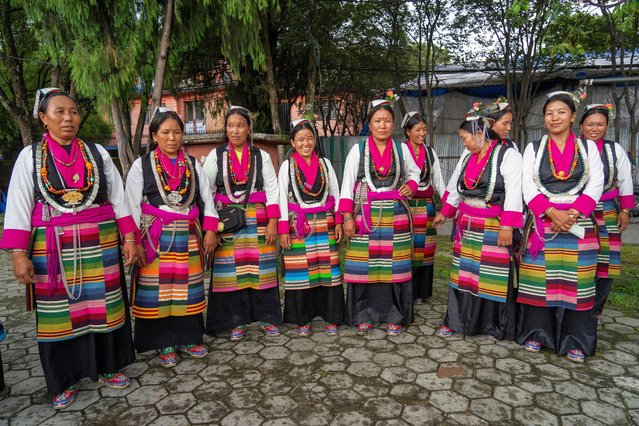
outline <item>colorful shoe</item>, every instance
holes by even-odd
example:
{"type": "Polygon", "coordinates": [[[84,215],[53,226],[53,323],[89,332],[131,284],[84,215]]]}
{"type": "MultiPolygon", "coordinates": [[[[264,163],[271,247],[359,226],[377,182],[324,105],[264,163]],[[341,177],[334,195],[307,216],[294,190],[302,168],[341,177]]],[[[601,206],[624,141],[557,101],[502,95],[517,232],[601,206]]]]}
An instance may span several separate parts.
{"type": "Polygon", "coordinates": [[[325,332],[330,336],[337,336],[338,334],[337,324],[326,324],[325,328],[325,332]]]}
{"type": "Polygon", "coordinates": [[[358,335],[368,335],[372,328],[372,323],[370,322],[362,322],[364,323],[360,323],[357,327],[358,331],[357,332],[358,335]]]}
{"type": "Polygon", "coordinates": [[[278,336],[280,335],[280,331],[278,327],[278,326],[275,325],[270,323],[262,322],[261,323],[261,329],[269,336],[278,336]]]}
{"type": "Polygon", "coordinates": [[[387,335],[398,335],[400,334],[402,330],[402,326],[398,324],[396,324],[388,323],[386,327],[387,335]]]}
{"type": "Polygon", "coordinates": [[[567,357],[570,361],[578,363],[584,363],[585,361],[585,356],[582,350],[574,349],[573,350],[569,350],[567,354],[567,357]]]}
{"type": "Polygon", "coordinates": [[[417,298],[413,300],[413,304],[415,305],[419,305],[423,304],[423,299],[419,298],[417,298]]]}
{"type": "Polygon", "coordinates": [[[538,342],[530,340],[527,340],[525,343],[524,349],[529,352],[536,353],[540,352],[541,350],[542,345],[538,342]]]}
{"type": "Polygon", "coordinates": [[[170,368],[174,367],[177,363],[177,355],[174,347],[166,347],[161,350],[159,357],[162,365],[166,368],[170,368]]]}
{"type": "Polygon", "coordinates": [[[439,327],[436,332],[436,335],[443,337],[447,337],[451,336],[454,332],[453,330],[448,327],[444,325],[443,325],[439,327]]]}
{"type": "Polygon", "coordinates": [[[188,345],[181,345],[177,347],[178,351],[185,353],[189,355],[194,358],[205,358],[208,354],[208,349],[205,345],[201,344],[192,344],[188,345]]]}
{"type": "Polygon", "coordinates": [[[131,379],[126,375],[120,372],[116,372],[118,373],[106,374],[98,379],[99,382],[103,383],[107,386],[112,388],[121,389],[127,388],[131,383],[131,379]]]}
{"type": "Polygon", "coordinates": [[[60,410],[66,407],[71,404],[74,400],[76,396],[77,392],[79,388],[79,383],[76,383],[68,388],[62,393],[54,396],[52,399],[53,408],[56,410],[60,410]]]}
{"type": "Polygon", "coordinates": [[[246,326],[242,325],[231,329],[229,336],[230,340],[231,341],[238,341],[242,339],[245,335],[245,327],[246,326]]]}
{"type": "Polygon", "coordinates": [[[301,336],[307,336],[311,334],[312,329],[311,325],[304,325],[302,326],[298,326],[298,334],[301,336]]]}

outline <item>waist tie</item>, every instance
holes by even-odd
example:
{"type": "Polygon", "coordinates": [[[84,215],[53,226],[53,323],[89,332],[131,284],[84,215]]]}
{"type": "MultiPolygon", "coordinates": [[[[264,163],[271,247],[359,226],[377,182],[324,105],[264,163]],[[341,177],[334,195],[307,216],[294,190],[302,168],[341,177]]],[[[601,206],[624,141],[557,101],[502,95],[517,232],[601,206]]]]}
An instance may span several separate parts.
{"type": "Polygon", "coordinates": [[[307,208],[303,208],[297,204],[292,203],[288,203],[289,211],[293,212],[297,214],[297,224],[296,235],[298,239],[302,239],[305,237],[307,229],[310,231],[311,230],[306,217],[307,214],[311,214],[329,211],[334,209],[335,205],[335,200],[333,196],[329,196],[326,203],[322,206],[307,208]]]}
{"type": "Polygon", "coordinates": [[[143,242],[147,264],[151,264],[158,256],[159,244],[161,234],[163,226],[168,225],[177,220],[186,220],[193,221],[199,217],[199,210],[197,205],[191,208],[188,214],[184,214],[175,212],[169,212],[146,203],[141,206],[142,214],[153,216],[154,218],[146,230],[142,230],[143,242]]]}
{"type": "Polygon", "coordinates": [[[370,207],[372,201],[395,200],[405,201],[407,197],[401,196],[397,190],[390,191],[380,192],[375,192],[369,191],[367,195],[368,201],[367,203],[362,203],[362,207],[363,225],[360,229],[359,236],[364,235],[365,227],[367,232],[371,232],[372,226],[370,207]]]}
{"type": "Polygon", "coordinates": [[[616,199],[619,195],[619,188],[617,187],[613,189],[602,194],[601,198],[600,196],[600,201],[607,201],[616,199]]]}
{"type": "Polygon", "coordinates": [[[434,195],[434,189],[432,185],[425,190],[416,190],[412,198],[415,199],[428,198],[432,198],[434,195]]]}
{"type": "Polygon", "coordinates": [[[458,208],[458,213],[456,221],[456,225],[457,231],[454,237],[454,242],[458,242],[461,238],[462,216],[465,215],[472,217],[485,218],[496,218],[501,216],[503,209],[499,204],[486,208],[479,208],[470,206],[462,201],[458,208]]]}
{"type": "Polygon", "coordinates": [[[55,227],[59,227],[82,224],[94,224],[115,218],[114,210],[111,205],[106,205],[93,208],[88,208],[76,213],[63,213],[59,216],[53,216],[47,221],[42,220],[43,203],[37,203],[32,213],[31,222],[32,226],[39,227],[45,227],[45,236],[46,256],[48,275],[48,295],[52,296],[55,290],[64,286],[61,277],[60,254],[58,250],[57,237],[55,227]]]}
{"type": "MultiPolygon", "coordinates": [[[[266,203],[267,199],[266,197],[266,193],[262,191],[258,191],[260,192],[255,192],[251,193],[248,199],[248,202],[253,204],[256,203],[266,203]]],[[[225,206],[229,204],[242,204],[244,203],[236,203],[231,200],[227,195],[223,194],[215,194],[214,199],[216,203],[218,202],[225,206]]]]}
{"type": "MultiPolygon", "coordinates": [[[[533,258],[533,260],[536,260],[538,254],[543,248],[544,250],[545,242],[544,237],[541,235],[545,235],[542,217],[534,216],[534,222],[535,231],[532,237],[531,244],[529,251],[533,258]]],[[[550,205],[556,209],[565,211],[571,209],[571,204],[562,204],[550,203],[550,205]]]]}

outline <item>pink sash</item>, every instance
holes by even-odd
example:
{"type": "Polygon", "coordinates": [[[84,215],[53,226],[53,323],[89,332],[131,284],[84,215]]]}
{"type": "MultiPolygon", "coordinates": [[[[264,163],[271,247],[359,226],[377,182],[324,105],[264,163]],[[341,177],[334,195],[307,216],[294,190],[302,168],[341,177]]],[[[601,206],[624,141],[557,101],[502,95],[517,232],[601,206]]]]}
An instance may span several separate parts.
{"type": "Polygon", "coordinates": [[[199,210],[197,205],[191,208],[188,214],[184,214],[173,212],[168,212],[146,203],[141,205],[141,210],[143,214],[155,216],[157,219],[153,221],[147,232],[148,237],[143,240],[143,244],[145,249],[145,255],[147,264],[151,264],[157,257],[157,253],[156,250],[158,247],[163,226],[171,224],[174,220],[186,220],[193,221],[199,217],[199,210]]]}
{"type": "Polygon", "coordinates": [[[458,213],[456,221],[456,225],[457,231],[454,237],[454,242],[458,242],[461,238],[462,216],[467,215],[471,217],[486,218],[495,218],[500,217],[503,211],[501,205],[494,205],[490,207],[486,208],[480,208],[472,207],[468,205],[463,202],[461,202],[458,208],[458,213]]]}
{"type": "Polygon", "coordinates": [[[378,200],[406,200],[406,197],[400,195],[396,189],[391,191],[381,192],[375,192],[369,191],[367,196],[369,201],[368,203],[362,205],[362,213],[363,219],[367,226],[361,226],[360,229],[359,235],[364,235],[365,229],[372,229],[372,225],[370,209],[370,202],[378,200]]]}
{"type": "MultiPolygon", "coordinates": [[[[252,204],[259,203],[266,203],[267,200],[265,192],[259,191],[261,192],[256,192],[252,193],[249,197],[248,202],[252,204]]],[[[215,203],[220,202],[224,206],[231,204],[236,204],[227,196],[223,194],[215,194],[215,203]]],[[[238,204],[243,204],[242,202],[238,204]]]]}
{"type": "Polygon", "coordinates": [[[310,227],[307,220],[306,215],[311,214],[329,211],[334,209],[335,205],[335,200],[333,196],[329,196],[325,205],[316,207],[308,208],[303,208],[297,204],[292,203],[288,203],[289,211],[293,212],[297,214],[297,226],[296,235],[299,240],[305,237],[307,230],[310,231],[310,227]]]}
{"type": "MultiPolygon", "coordinates": [[[[538,253],[544,248],[545,244],[543,239],[542,239],[545,234],[544,228],[544,224],[542,218],[535,216],[535,229],[533,232],[529,253],[533,256],[533,260],[536,260],[538,253]]],[[[569,210],[572,206],[569,204],[559,204],[551,203],[551,206],[559,210],[569,210]]],[[[526,250],[525,246],[523,249],[526,250]]]]}

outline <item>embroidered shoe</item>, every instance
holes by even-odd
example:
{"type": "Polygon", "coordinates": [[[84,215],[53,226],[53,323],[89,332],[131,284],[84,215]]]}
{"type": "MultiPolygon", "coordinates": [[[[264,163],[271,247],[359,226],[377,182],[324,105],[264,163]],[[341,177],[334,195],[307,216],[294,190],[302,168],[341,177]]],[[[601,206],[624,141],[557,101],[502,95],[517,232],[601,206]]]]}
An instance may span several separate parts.
{"type": "Polygon", "coordinates": [[[311,334],[312,329],[311,325],[304,325],[302,326],[298,326],[298,334],[301,336],[307,336],[311,334]]]}
{"type": "Polygon", "coordinates": [[[527,340],[525,343],[524,349],[529,352],[536,353],[541,351],[541,344],[538,342],[530,340],[527,340]]]}
{"type": "Polygon", "coordinates": [[[71,404],[74,400],[76,396],[77,392],[79,388],[79,382],[70,387],[60,394],[53,396],[52,400],[53,408],[56,410],[60,410],[66,407],[71,404]]]}
{"type": "Polygon", "coordinates": [[[181,345],[177,347],[178,351],[185,353],[189,355],[194,358],[205,358],[208,354],[208,349],[205,345],[201,344],[192,344],[188,345],[181,345]]]}
{"type": "Polygon", "coordinates": [[[230,341],[238,341],[242,339],[245,335],[245,326],[241,325],[230,330],[230,332],[229,337],[230,341]]]}
{"type": "Polygon", "coordinates": [[[415,305],[419,305],[423,304],[423,299],[419,298],[417,298],[413,300],[413,304],[415,305]]]}
{"type": "Polygon", "coordinates": [[[402,326],[398,324],[396,324],[388,323],[386,327],[387,335],[391,336],[394,335],[398,335],[400,334],[402,330],[402,326]]]}
{"type": "Polygon", "coordinates": [[[330,336],[337,336],[338,334],[337,324],[326,324],[325,329],[326,334],[327,334],[330,336]]]}
{"type": "Polygon", "coordinates": [[[585,356],[582,350],[574,349],[573,350],[569,350],[567,354],[567,357],[570,361],[578,363],[584,363],[585,361],[585,356]]]}
{"type": "Polygon", "coordinates": [[[357,332],[358,335],[365,335],[369,334],[372,328],[372,323],[370,322],[362,322],[364,323],[360,323],[357,327],[358,331],[357,332]]]}
{"type": "Polygon", "coordinates": [[[162,365],[166,368],[171,368],[175,366],[177,362],[177,355],[174,347],[166,347],[161,350],[159,357],[162,365]]]}
{"type": "Polygon", "coordinates": [[[128,387],[131,383],[131,379],[126,375],[120,372],[115,373],[105,374],[99,378],[99,382],[103,383],[107,386],[112,388],[123,389],[128,387]]]}
{"type": "Polygon", "coordinates": [[[436,335],[443,337],[447,337],[451,336],[454,332],[453,330],[448,327],[444,325],[443,325],[439,327],[436,332],[436,335]]]}
{"type": "Polygon", "coordinates": [[[279,336],[280,332],[279,328],[275,325],[270,323],[262,322],[261,323],[261,329],[269,336],[279,336]]]}

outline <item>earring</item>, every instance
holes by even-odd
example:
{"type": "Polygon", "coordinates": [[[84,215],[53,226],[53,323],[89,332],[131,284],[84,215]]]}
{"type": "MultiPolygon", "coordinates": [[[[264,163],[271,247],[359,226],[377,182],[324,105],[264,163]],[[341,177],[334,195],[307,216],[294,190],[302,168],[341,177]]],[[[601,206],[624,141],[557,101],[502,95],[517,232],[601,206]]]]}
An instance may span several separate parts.
{"type": "Polygon", "coordinates": [[[44,130],[47,131],[48,131],[48,127],[47,125],[43,123],[42,125],[44,130]]]}

